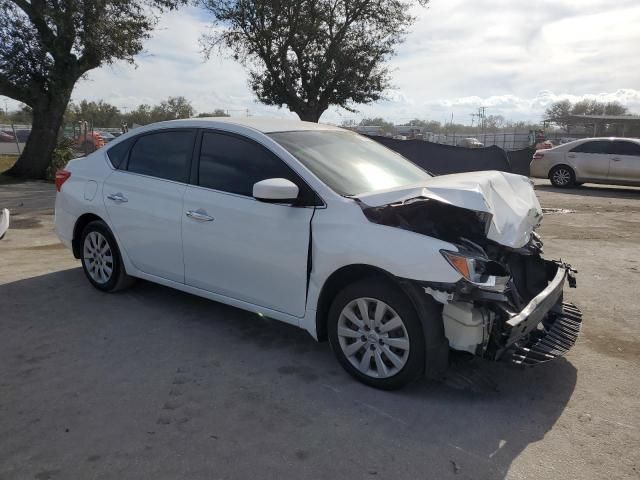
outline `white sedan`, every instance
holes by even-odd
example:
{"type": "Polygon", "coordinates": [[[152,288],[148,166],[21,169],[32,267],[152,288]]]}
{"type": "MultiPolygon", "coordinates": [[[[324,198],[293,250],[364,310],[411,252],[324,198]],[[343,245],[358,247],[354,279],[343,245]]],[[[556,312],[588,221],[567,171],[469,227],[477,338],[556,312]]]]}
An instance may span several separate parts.
{"type": "Polygon", "coordinates": [[[304,122],[254,118],[243,120],[218,118],[171,121],[150,125],[125,134],[85,158],[72,161],[56,177],[55,229],[62,242],[80,259],[89,282],[101,291],[114,292],[131,284],[134,278],[144,279],[283,321],[307,330],[316,340],[329,340],[340,364],[358,380],[378,388],[395,389],[423,375],[438,378],[445,374],[451,349],[493,360],[504,359],[523,366],[546,361],[566,352],[574,344],[582,321],[578,309],[561,301],[565,279],[574,280],[570,266],[541,258],[541,242],[534,230],[542,219],[541,210],[528,178],[494,171],[433,177],[396,153],[363,136],[334,127],[304,122]]]}
{"type": "Polygon", "coordinates": [[[628,138],[589,138],[573,141],[553,148],[536,151],[530,164],[530,173],[532,177],[549,178],[554,186],[562,188],[577,185],[588,182],[593,183],[624,185],[640,185],[640,140],[628,138]]]}

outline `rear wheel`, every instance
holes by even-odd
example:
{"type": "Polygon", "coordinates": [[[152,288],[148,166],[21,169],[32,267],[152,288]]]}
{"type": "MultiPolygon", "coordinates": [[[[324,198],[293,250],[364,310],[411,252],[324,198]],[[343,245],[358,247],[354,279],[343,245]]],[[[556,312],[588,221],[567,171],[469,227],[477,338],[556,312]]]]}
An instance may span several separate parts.
{"type": "Polygon", "coordinates": [[[374,387],[387,390],[400,388],[414,380],[422,373],[424,365],[424,338],[419,318],[409,299],[403,292],[385,279],[371,278],[349,285],[337,295],[330,309],[328,323],[329,340],[336,357],[345,370],[361,382],[374,387]]]}
{"type": "Polygon", "coordinates": [[[564,188],[572,186],[575,184],[575,174],[573,170],[569,167],[564,165],[559,165],[553,168],[552,168],[549,174],[549,178],[551,182],[555,187],[564,188]]]}
{"type": "Polygon", "coordinates": [[[81,260],[85,274],[92,285],[101,291],[114,292],[125,288],[133,284],[133,278],[126,274],[119,250],[116,241],[108,227],[104,222],[96,220],[91,222],[84,228],[81,239],[82,251],[81,260]]]}

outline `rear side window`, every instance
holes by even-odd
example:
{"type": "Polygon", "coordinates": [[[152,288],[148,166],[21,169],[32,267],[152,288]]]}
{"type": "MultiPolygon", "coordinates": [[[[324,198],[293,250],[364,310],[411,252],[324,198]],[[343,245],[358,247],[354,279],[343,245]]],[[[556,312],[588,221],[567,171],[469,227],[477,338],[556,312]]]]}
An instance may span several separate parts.
{"type": "Polygon", "coordinates": [[[129,152],[131,146],[135,140],[135,138],[132,138],[121,142],[107,150],[107,154],[112,165],[117,169],[123,169],[126,165],[126,159],[129,152]]]}
{"type": "Polygon", "coordinates": [[[271,178],[285,178],[296,184],[300,190],[300,198],[307,204],[314,204],[315,194],[283,161],[267,149],[253,141],[235,136],[217,133],[210,133],[204,132],[202,139],[199,167],[199,185],[205,187],[217,190],[251,197],[253,193],[253,185],[257,182],[271,178]]]}
{"type": "Polygon", "coordinates": [[[633,142],[627,141],[618,140],[613,142],[611,154],[621,155],[640,156],[640,145],[633,142]]]}
{"type": "Polygon", "coordinates": [[[180,182],[186,182],[188,178],[190,163],[195,135],[195,130],[176,130],[149,134],[138,137],[130,152],[127,170],[132,172],[180,182]]]}
{"type": "Polygon", "coordinates": [[[609,150],[611,142],[604,140],[602,141],[592,141],[586,142],[575,147],[570,152],[589,153],[598,154],[609,153],[609,150]]]}

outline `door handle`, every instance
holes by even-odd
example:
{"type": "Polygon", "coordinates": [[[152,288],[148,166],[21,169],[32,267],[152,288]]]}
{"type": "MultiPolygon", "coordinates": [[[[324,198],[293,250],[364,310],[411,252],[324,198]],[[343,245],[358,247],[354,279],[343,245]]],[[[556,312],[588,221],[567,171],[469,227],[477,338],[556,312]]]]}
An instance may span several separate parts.
{"type": "Polygon", "coordinates": [[[621,159],[616,157],[617,158],[612,158],[612,161],[617,162],[621,161],[621,159]]]}
{"type": "Polygon", "coordinates": [[[203,222],[209,222],[214,220],[214,217],[211,216],[207,214],[207,212],[202,209],[197,209],[199,210],[190,210],[186,212],[186,216],[192,219],[203,222]]]}
{"type": "Polygon", "coordinates": [[[120,203],[124,203],[128,202],[128,199],[121,193],[120,192],[116,193],[107,195],[107,198],[113,201],[120,203]]]}

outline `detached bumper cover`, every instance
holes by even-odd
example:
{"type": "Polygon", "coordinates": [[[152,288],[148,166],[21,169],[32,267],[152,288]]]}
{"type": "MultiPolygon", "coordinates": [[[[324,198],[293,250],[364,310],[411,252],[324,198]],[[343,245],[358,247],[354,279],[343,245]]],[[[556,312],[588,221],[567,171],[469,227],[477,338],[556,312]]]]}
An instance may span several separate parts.
{"type": "Polygon", "coordinates": [[[567,353],[574,345],[579,335],[582,323],[582,315],[579,309],[570,303],[563,303],[561,313],[552,313],[548,316],[552,317],[549,322],[545,322],[543,330],[538,330],[532,333],[527,341],[522,344],[517,343],[505,354],[505,360],[519,366],[531,366],[552,360],[567,353]]]}
{"type": "Polygon", "coordinates": [[[507,348],[519,339],[534,330],[547,314],[551,310],[558,304],[562,297],[564,285],[569,269],[559,266],[554,277],[545,288],[524,307],[521,312],[514,316],[506,322],[506,331],[507,335],[506,344],[507,348]]]}
{"type": "Polygon", "coordinates": [[[555,275],[546,288],[530,301],[522,311],[508,320],[505,324],[505,346],[500,355],[503,359],[518,365],[533,365],[551,360],[563,355],[573,347],[579,335],[582,323],[582,315],[580,311],[575,305],[563,302],[563,289],[567,277],[571,286],[575,286],[575,279],[571,267],[560,263],[555,275]]]}

